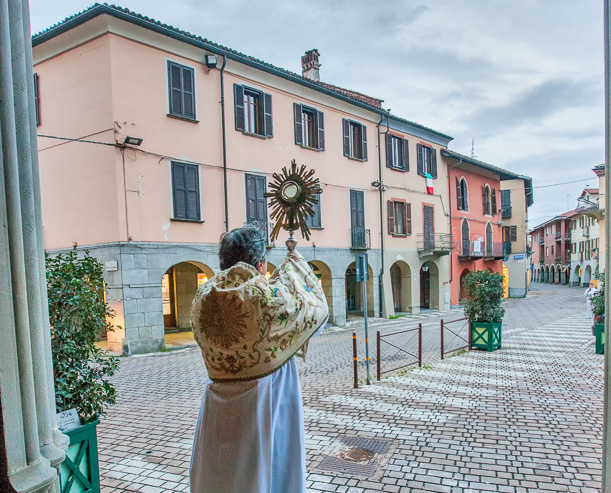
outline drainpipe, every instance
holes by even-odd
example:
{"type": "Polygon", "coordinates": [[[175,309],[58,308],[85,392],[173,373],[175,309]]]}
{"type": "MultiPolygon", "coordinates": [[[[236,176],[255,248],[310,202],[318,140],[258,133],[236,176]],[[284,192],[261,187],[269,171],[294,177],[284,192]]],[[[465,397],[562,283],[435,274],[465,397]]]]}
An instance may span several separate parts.
{"type": "Polygon", "coordinates": [[[227,171],[226,133],[225,118],[224,84],[224,71],[226,64],[226,56],[223,54],[223,63],[220,69],[220,87],[221,97],[220,101],[221,109],[222,137],[222,148],[223,170],[224,202],[225,224],[225,231],[228,232],[228,226],[229,222],[228,215],[228,194],[227,171]]]}
{"type": "MultiPolygon", "coordinates": [[[[449,194],[448,198],[449,206],[449,216],[450,236],[453,237],[452,232],[452,212],[451,189],[452,185],[450,179],[450,166],[448,166],[448,190],[449,194]]],[[[451,283],[453,280],[453,260],[451,260],[450,265],[450,280],[449,278],[450,287],[451,289],[451,283]]],[[[461,157],[459,161],[454,167],[457,167],[463,162],[461,157]]],[[[450,302],[450,309],[451,307],[451,300],[450,302]]]]}
{"type": "Polygon", "coordinates": [[[384,114],[380,115],[380,120],[378,124],[378,155],[379,175],[378,180],[380,184],[379,187],[380,215],[380,238],[381,264],[379,279],[380,279],[379,286],[379,305],[380,317],[383,317],[383,285],[384,261],[384,230],[383,207],[383,188],[382,174],[381,151],[380,135],[383,133],[385,136],[389,131],[389,110],[384,114]],[[380,128],[384,116],[386,116],[387,121],[386,125],[386,129],[384,132],[380,132],[380,128]]]}

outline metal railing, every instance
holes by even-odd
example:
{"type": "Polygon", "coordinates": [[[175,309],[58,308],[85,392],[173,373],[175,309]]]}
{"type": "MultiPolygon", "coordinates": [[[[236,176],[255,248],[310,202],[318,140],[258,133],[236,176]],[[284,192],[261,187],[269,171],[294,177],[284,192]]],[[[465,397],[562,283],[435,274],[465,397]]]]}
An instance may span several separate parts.
{"type": "Polygon", "coordinates": [[[539,246],[543,246],[545,243],[545,238],[540,238],[539,241],[539,246]]]}
{"type": "Polygon", "coordinates": [[[368,229],[357,227],[352,227],[351,230],[351,247],[355,249],[371,249],[371,237],[370,230],[368,229]]]}
{"type": "Polygon", "coordinates": [[[556,241],[560,241],[562,238],[562,233],[560,232],[556,232],[555,235],[555,239],[556,241]]]}
{"type": "Polygon", "coordinates": [[[501,207],[501,217],[504,218],[511,218],[512,214],[512,207],[507,205],[501,207]]]}
{"type": "Polygon", "coordinates": [[[380,381],[382,373],[387,373],[415,365],[422,366],[422,324],[420,323],[417,328],[414,328],[383,335],[377,330],[377,380],[380,381]],[[382,369],[382,343],[396,349],[396,351],[387,357],[387,362],[394,362],[399,363],[399,366],[394,366],[390,369],[382,369]],[[413,346],[414,339],[417,339],[417,345],[414,350],[413,346]],[[397,341],[398,336],[402,336],[402,340],[397,341]],[[394,343],[388,340],[394,337],[394,343]],[[405,334],[409,334],[406,341],[405,334]]]}
{"type": "Polygon", "coordinates": [[[485,252],[484,256],[488,258],[503,258],[504,254],[503,243],[501,242],[486,242],[485,248],[485,252]]]}
{"type": "Polygon", "coordinates": [[[567,232],[565,232],[565,236],[564,237],[565,241],[571,241],[571,232],[569,231],[567,232]]]}
{"type": "Polygon", "coordinates": [[[436,253],[449,253],[454,247],[454,243],[450,234],[438,233],[418,233],[417,250],[436,253]]]}
{"type": "Polygon", "coordinates": [[[445,355],[464,349],[470,350],[471,344],[471,333],[468,318],[464,317],[462,318],[446,322],[442,319],[440,322],[441,336],[441,359],[443,360],[445,355]],[[446,336],[446,331],[452,335],[448,338],[446,336]],[[462,345],[456,347],[455,341],[462,345]],[[451,328],[449,324],[454,324],[451,328]],[[466,334],[462,333],[466,330],[466,334]],[[450,349],[445,348],[450,347],[450,349]]]}
{"type": "Polygon", "coordinates": [[[589,237],[590,235],[590,227],[588,226],[584,226],[582,230],[582,236],[585,237],[589,237]]]}

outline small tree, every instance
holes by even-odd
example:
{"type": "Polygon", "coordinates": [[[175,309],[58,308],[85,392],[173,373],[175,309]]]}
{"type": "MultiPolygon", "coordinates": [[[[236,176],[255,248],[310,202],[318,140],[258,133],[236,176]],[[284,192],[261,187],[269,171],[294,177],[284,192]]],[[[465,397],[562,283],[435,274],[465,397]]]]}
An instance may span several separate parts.
{"type": "Polygon", "coordinates": [[[596,277],[598,280],[598,286],[597,290],[592,297],[592,310],[594,317],[596,323],[604,323],[605,317],[605,275],[604,271],[597,274],[596,277]]]}
{"type": "Polygon", "coordinates": [[[86,251],[84,257],[80,258],[75,251],[53,257],[46,255],[48,295],[57,408],[61,411],[76,408],[83,424],[90,423],[105,413],[104,408],[116,402],[116,390],[108,379],[115,373],[119,362],[117,358],[109,356],[99,348],[95,346],[96,336],[104,330],[114,330],[108,321],[114,314],[109,308],[104,299],[104,283],[101,264],[86,251]]]}
{"type": "Polygon", "coordinates": [[[503,292],[503,276],[486,270],[487,271],[477,271],[471,272],[464,277],[464,284],[467,295],[467,301],[465,307],[465,315],[472,322],[501,322],[505,311],[501,304],[503,292]]]}

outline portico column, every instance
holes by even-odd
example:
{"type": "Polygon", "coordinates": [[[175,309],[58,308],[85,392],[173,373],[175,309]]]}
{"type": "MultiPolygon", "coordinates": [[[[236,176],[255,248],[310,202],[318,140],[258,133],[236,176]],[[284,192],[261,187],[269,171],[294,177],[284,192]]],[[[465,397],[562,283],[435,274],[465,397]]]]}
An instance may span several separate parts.
{"type": "Polygon", "coordinates": [[[0,0],[0,125],[1,145],[0,166],[0,308],[0,346],[2,350],[0,361],[0,384],[2,396],[3,432],[7,453],[1,468],[7,471],[11,485],[16,491],[47,492],[59,491],[56,469],[66,456],[62,447],[67,446],[67,437],[58,432],[55,420],[55,400],[47,303],[37,158],[33,79],[28,4],[21,0],[0,0]]]}

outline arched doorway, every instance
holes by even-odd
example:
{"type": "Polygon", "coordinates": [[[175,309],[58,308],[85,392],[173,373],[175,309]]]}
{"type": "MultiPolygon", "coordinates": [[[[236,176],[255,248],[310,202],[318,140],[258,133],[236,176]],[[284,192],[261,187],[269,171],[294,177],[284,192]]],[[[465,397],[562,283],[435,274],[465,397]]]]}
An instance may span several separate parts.
{"type": "Polygon", "coordinates": [[[583,276],[583,285],[586,286],[587,286],[592,278],[592,270],[590,265],[587,265],[585,268],[583,276]]]}
{"type": "MultiPolygon", "coordinates": [[[[347,316],[363,316],[363,287],[361,282],[356,282],[356,266],[354,261],[348,267],[345,274],[346,306],[347,316]]],[[[369,278],[366,289],[367,295],[367,306],[368,316],[374,316],[375,310],[373,293],[374,285],[372,266],[368,265],[369,278]]]]}
{"type": "Polygon", "coordinates": [[[555,283],[557,284],[561,284],[562,276],[562,270],[560,265],[557,265],[555,270],[556,274],[555,283]]]}
{"type": "Polygon", "coordinates": [[[548,282],[551,283],[555,283],[555,266],[552,265],[550,268],[549,273],[548,282]]]}
{"type": "Polygon", "coordinates": [[[599,265],[597,264],[594,271],[594,278],[598,278],[599,272],[599,265]]]}
{"type": "Polygon", "coordinates": [[[194,261],[188,261],[176,264],[169,268],[162,277],[162,306],[166,339],[166,345],[181,345],[185,343],[182,336],[173,334],[191,331],[191,304],[199,286],[210,279],[214,274],[211,268],[204,264],[194,261]]]}
{"type": "Polygon", "coordinates": [[[549,274],[549,267],[547,266],[546,265],[543,271],[543,282],[548,282],[549,274]]]}
{"type": "Polygon", "coordinates": [[[581,267],[578,265],[574,268],[572,285],[575,286],[580,286],[581,284],[581,267]]]}
{"type": "Polygon", "coordinates": [[[459,304],[463,304],[467,301],[467,297],[466,288],[464,283],[466,275],[472,272],[468,269],[464,269],[461,274],[459,280],[459,304]]]}
{"type": "Polygon", "coordinates": [[[564,280],[564,284],[569,285],[570,285],[570,267],[567,267],[565,270],[564,274],[565,276],[564,280]]]}
{"type": "Polygon", "coordinates": [[[420,305],[421,309],[439,309],[439,273],[438,268],[435,263],[431,261],[427,261],[421,266],[420,273],[420,305]]]}
{"type": "Polygon", "coordinates": [[[309,263],[323,290],[326,298],[329,309],[329,320],[330,322],[334,320],[333,315],[333,306],[332,283],[332,276],[331,271],[327,264],[317,260],[307,262],[309,263]]]}
{"type": "Polygon", "coordinates": [[[411,303],[411,270],[408,264],[403,261],[397,261],[390,267],[390,273],[393,299],[394,309],[395,313],[407,312],[411,312],[412,308],[411,303]]]}

